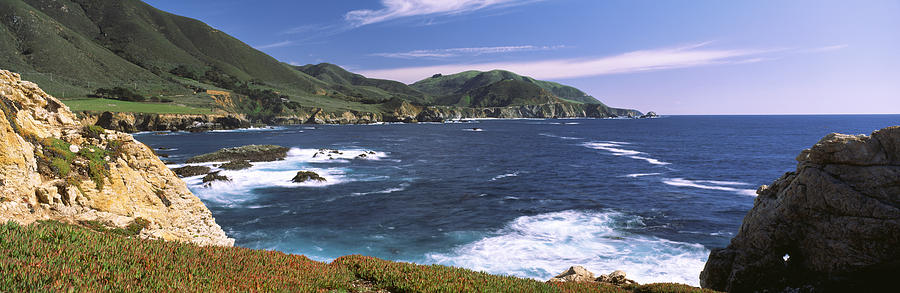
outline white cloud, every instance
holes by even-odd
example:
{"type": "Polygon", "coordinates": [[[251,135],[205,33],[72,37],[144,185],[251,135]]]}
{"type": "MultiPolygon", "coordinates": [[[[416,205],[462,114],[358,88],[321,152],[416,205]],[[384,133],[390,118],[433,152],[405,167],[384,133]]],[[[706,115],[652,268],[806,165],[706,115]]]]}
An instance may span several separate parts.
{"type": "Polygon", "coordinates": [[[487,54],[509,53],[516,52],[553,50],[563,48],[566,46],[541,46],[525,45],[523,46],[509,46],[487,47],[457,48],[426,50],[417,50],[405,52],[385,53],[376,53],[370,55],[392,58],[414,59],[417,58],[446,58],[464,56],[475,56],[487,54]]]}
{"type": "Polygon", "coordinates": [[[356,26],[361,26],[390,20],[400,18],[414,16],[459,14],[491,7],[497,7],[519,5],[539,1],[541,0],[381,0],[381,4],[385,7],[377,10],[371,10],[367,9],[350,11],[345,15],[345,19],[356,26]]]}
{"type": "Polygon", "coordinates": [[[722,64],[735,64],[759,62],[766,59],[757,56],[774,50],[735,49],[710,49],[702,48],[709,43],[699,43],[686,46],[646,50],[634,51],[612,56],[589,58],[556,59],[536,61],[516,62],[500,62],[469,64],[452,64],[432,66],[400,68],[362,71],[360,73],[369,77],[390,79],[402,81],[408,83],[414,82],[437,73],[450,74],[470,70],[487,71],[497,69],[507,70],[540,79],[566,79],[602,75],[631,73],[722,64]]]}
{"type": "Polygon", "coordinates": [[[292,41],[282,41],[284,42],[279,42],[265,45],[257,46],[253,47],[256,49],[260,50],[274,48],[289,46],[295,43],[292,41]]]}

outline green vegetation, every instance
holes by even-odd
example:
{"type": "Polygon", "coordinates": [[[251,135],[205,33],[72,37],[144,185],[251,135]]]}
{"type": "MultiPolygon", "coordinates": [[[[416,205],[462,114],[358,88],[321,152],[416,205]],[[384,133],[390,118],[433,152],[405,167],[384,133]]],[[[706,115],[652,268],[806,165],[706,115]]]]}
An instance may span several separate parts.
{"type": "Polygon", "coordinates": [[[63,102],[73,111],[105,111],[124,112],[147,113],[184,114],[209,114],[213,112],[209,109],[198,108],[181,105],[173,104],[143,103],[103,99],[80,99],[78,100],[68,100],[63,102]]]}
{"type": "Polygon", "coordinates": [[[450,75],[436,74],[430,78],[419,81],[411,85],[412,88],[433,96],[438,97],[437,103],[444,105],[456,105],[460,98],[472,91],[506,80],[513,80],[535,85],[548,91],[559,98],[575,103],[601,104],[601,102],[576,88],[553,82],[537,80],[530,77],[521,76],[512,72],[499,70],[485,72],[475,71],[468,71],[450,75]]]}
{"type": "Polygon", "coordinates": [[[91,229],[50,221],[21,226],[12,222],[0,225],[0,287],[3,291],[18,292],[41,291],[100,291],[157,292],[161,291],[230,292],[264,291],[269,292],[368,292],[384,289],[393,292],[699,292],[714,292],[679,284],[651,284],[620,288],[594,283],[543,283],[535,280],[493,275],[457,268],[435,265],[420,265],[387,261],[365,256],[347,256],[339,258],[330,264],[313,261],[303,256],[235,247],[199,247],[191,244],[123,237],[137,235],[148,223],[139,219],[121,231],[110,229],[98,222],[82,222],[91,229]]]}
{"type": "Polygon", "coordinates": [[[478,72],[472,71],[449,75],[439,74],[410,86],[396,81],[373,79],[349,72],[333,64],[294,66],[282,63],[234,38],[199,21],[163,12],[139,0],[108,1],[104,0],[10,0],[0,2],[0,68],[21,73],[24,79],[36,82],[48,93],[66,99],[65,103],[76,111],[100,111],[187,114],[202,114],[221,110],[245,114],[254,122],[271,123],[276,116],[311,113],[318,108],[331,113],[349,111],[391,114],[395,109],[390,101],[398,99],[419,105],[478,106],[470,92],[509,79],[535,84],[566,102],[600,104],[596,99],[575,88],[521,76],[505,71],[478,72]],[[223,98],[207,91],[229,92],[223,98]],[[108,99],[85,99],[91,95],[108,99]]]}
{"type": "Polygon", "coordinates": [[[87,172],[89,177],[96,185],[98,189],[102,190],[104,183],[104,179],[109,176],[109,169],[108,162],[106,158],[109,153],[106,149],[91,145],[81,148],[78,153],[78,154],[88,160],[87,165],[87,172]]]}

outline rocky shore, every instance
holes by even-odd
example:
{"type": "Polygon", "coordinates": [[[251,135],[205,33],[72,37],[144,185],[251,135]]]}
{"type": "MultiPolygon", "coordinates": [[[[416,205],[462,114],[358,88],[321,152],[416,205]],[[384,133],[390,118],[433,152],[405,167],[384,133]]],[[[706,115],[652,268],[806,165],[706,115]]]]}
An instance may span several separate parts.
{"type": "Polygon", "coordinates": [[[635,110],[612,108],[599,104],[553,103],[549,104],[483,108],[471,108],[440,106],[419,106],[403,101],[388,105],[388,110],[383,113],[363,112],[358,111],[328,112],[317,108],[288,115],[274,117],[268,121],[250,121],[242,114],[164,114],[142,113],[98,112],[85,111],[77,113],[82,124],[100,126],[107,129],[130,133],[145,131],[186,131],[199,132],[213,130],[227,130],[252,127],[253,122],[276,125],[321,124],[369,124],[381,122],[398,122],[407,123],[430,122],[442,122],[454,120],[492,118],[502,119],[537,118],[654,118],[659,116],[652,112],[645,114],[635,110]]]}
{"type": "Polygon", "coordinates": [[[130,135],[80,123],[69,108],[40,89],[36,84],[21,80],[18,74],[0,70],[0,165],[0,222],[13,221],[26,224],[41,220],[55,220],[64,222],[129,230],[139,237],[189,242],[201,245],[231,246],[235,241],[227,237],[203,203],[187,189],[186,184],[164,165],[149,147],[137,141],[130,135]]]}
{"type": "Polygon", "coordinates": [[[730,292],[886,292],[893,287],[893,278],[900,269],[900,125],[876,131],[870,136],[831,134],[797,156],[798,165],[796,171],[787,173],[769,186],[760,186],[754,206],[745,217],[741,228],[728,247],[712,250],[705,268],[700,276],[702,287],[730,292]]]}

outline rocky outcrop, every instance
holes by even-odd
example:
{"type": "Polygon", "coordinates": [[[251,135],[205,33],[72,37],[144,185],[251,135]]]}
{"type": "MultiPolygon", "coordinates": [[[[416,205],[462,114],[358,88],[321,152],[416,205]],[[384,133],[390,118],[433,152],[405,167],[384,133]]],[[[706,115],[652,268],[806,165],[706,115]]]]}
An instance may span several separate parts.
{"type": "Polygon", "coordinates": [[[96,125],[107,129],[130,133],[142,131],[188,131],[197,132],[213,130],[225,130],[251,127],[251,123],[241,115],[237,114],[167,114],[112,112],[93,112],[88,111],[77,113],[83,125],[96,125]]]}
{"type": "Polygon", "coordinates": [[[123,227],[136,222],[139,217],[150,222],[140,233],[141,237],[190,242],[202,245],[232,245],[234,240],[227,237],[203,203],[187,189],[186,184],[164,165],[151,149],[128,134],[82,125],[67,107],[41,90],[36,84],[21,80],[18,74],[0,70],[0,171],[0,222],[14,221],[26,224],[39,220],[55,220],[73,223],[98,222],[113,226],[123,227]]]}
{"type": "Polygon", "coordinates": [[[252,167],[252,164],[247,160],[237,160],[226,163],[225,163],[219,166],[221,169],[228,170],[240,170],[247,169],[252,167]]]}
{"type": "Polygon", "coordinates": [[[874,132],[871,136],[830,134],[796,158],[799,163],[796,171],[787,173],[770,186],[762,186],[753,207],[744,219],[741,229],[727,248],[713,250],[701,275],[701,286],[730,292],[779,291],[812,292],[877,292],[879,288],[893,288],[893,278],[900,269],[900,127],[896,126],[874,132]]]}
{"type": "Polygon", "coordinates": [[[273,145],[247,145],[247,146],[228,148],[222,149],[213,153],[205,154],[193,157],[185,161],[189,163],[220,162],[230,162],[243,160],[251,162],[265,162],[283,160],[287,155],[289,148],[273,145]]]}
{"type": "Polygon", "coordinates": [[[211,168],[206,166],[197,166],[189,165],[183,167],[175,168],[171,170],[180,177],[190,177],[202,175],[209,173],[211,170],[211,168]]]}
{"type": "Polygon", "coordinates": [[[657,118],[660,116],[655,112],[651,111],[639,117],[642,119],[657,118]]]}
{"type": "Polygon", "coordinates": [[[428,122],[441,122],[451,120],[487,118],[515,119],[520,118],[575,118],[579,117],[596,118],[615,118],[619,117],[636,118],[643,114],[634,110],[612,108],[599,104],[551,103],[547,104],[481,108],[474,108],[443,106],[418,106],[405,101],[392,101],[383,105],[385,109],[383,114],[379,113],[348,111],[337,113],[330,113],[318,108],[308,114],[276,117],[272,122],[279,125],[310,124],[366,124],[378,122],[401,122],[405,123],[428,122]]]}
{"type": "Polygon", "coordinates": [[[292,180],[292,182],[297,183],[301,183],[309,181],[325,182],[327,180],[316,173],[311,171],[299,171],[296,175],[292,180]]]}

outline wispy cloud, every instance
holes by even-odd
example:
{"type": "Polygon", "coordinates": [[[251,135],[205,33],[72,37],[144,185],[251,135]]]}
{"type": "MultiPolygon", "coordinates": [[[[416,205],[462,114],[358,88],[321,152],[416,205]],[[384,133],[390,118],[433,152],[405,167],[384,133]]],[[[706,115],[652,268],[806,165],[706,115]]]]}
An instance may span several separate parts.
{"type": "Polygon", "coordinates": [[[553,50],[558,49],[565,48],[565,46],[543,46],[523,45],[521,46],[508,46],[486,47],[454,48],[426,50],[417,50],[405,52],[385,53],[379,53],[369,54],[372,56],[378,56],[392,58],[414,59],[419,58],[445,58],[465,56],[476,56],[488,54],[510,53],[514,52],[537,51],[553,50]]]}
{"type": "Polygon", "coordinates": [[[367,9],[349,11],[344,18],[355,26],[361,26],[390,20],[400,18],[414,16],[438,15],[460,14],[492,7],[505,7],[530,3],[543,0],[380,0],[383,8],[376,10],[367,9]]]}
{"type": "Polygon", "coordinates": [[[684,46],[646,50],[634,51],[612,56],[585,58],[557,59],[521,62],[500,62],[469,64],[455,64],[361,71],[361,74],[371,77],[393,79],[409,83],[437,73],[449,74],[470,70],[476,70],[485,71],[497,69],[508,70],[540,79],[565,79],[612,74],[620,74],[713,65],[752,63],[767,60],[760,55],[778,50],[740,49],[716,49],[704,48],[710,43],[698,43],[684,46]]]}
{"type": "Polygon", "coordinates": [[[824,47],[814,48],[807,51],[809,52],[825,52],[839,50],[849,47],[849,45],[847,44],[836,44],[838,45],[822,46],[824,47]]]}
{"type": "Polygon", "coordinates": [[[294,42],[292,41],[284,41],[280,42],[257,46],[253,47],[259,50],[275,48],[283,47],[288,46],[294,44],[294,42]]]}

